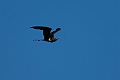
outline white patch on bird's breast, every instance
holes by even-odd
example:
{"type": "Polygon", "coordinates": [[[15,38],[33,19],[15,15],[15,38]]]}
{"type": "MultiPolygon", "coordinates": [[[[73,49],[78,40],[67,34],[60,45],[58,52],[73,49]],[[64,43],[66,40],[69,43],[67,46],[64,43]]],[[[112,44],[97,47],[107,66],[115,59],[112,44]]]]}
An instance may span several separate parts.
{"type": "Polygon", "coordinates": [[[51,41],[51,38],[49,38],[49,41],[51,41]]]}

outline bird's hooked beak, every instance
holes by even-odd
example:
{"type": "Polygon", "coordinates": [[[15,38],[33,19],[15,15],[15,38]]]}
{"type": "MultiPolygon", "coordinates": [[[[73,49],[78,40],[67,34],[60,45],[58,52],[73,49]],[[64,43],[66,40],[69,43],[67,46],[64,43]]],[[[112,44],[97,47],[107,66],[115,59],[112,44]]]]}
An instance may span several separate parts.
{"type": "Polygon", "coordinates": [[[59,37],[60,38],[56,38],[56,41],[61,38],[59,37]]]}

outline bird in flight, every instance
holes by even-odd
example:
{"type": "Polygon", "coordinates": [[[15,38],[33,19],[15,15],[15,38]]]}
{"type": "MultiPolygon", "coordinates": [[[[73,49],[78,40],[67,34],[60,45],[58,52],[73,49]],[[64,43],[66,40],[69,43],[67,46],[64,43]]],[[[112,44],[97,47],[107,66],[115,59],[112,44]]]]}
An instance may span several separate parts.
{"type": "MultiPolygon", "coordinates": [[[[34,29],[43,30],[43,36],[44,36],[44,39],[42,41],[51,42],[51,43],[57,41],[59,38],[54,38],[54,34],[62,29],[61,28],[57,28],[55,31],[51,32],[52,28],[46,27],[46,26],[33,26],[29,28],[34,28],[34,29]]],[[[41,41],[41,40],[36,40],[36,41],[41,41]]],[[[34,39],[33,41],[35,41],[34,39]]]]}

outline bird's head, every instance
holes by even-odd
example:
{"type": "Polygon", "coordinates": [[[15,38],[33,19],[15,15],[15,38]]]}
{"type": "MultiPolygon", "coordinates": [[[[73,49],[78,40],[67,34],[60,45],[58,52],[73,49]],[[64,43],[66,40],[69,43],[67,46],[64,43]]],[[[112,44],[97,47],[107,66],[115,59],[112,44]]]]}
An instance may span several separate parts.
{"type": "Polygon", "coordinates": [[[59,39],[61,38],[55,38],[51,41],[49,42],[55,42],[59,39]]]}

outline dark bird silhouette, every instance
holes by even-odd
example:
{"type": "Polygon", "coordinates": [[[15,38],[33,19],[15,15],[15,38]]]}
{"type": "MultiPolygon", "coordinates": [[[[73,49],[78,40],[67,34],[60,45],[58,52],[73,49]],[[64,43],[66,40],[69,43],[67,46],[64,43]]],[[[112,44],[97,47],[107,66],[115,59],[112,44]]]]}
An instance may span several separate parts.
{"type": "MultiPolygon", "coordinates": [[[[59,31],[61,30],[61,28],[57,28],[55,31],[51,32],[52,28],[47,27],[43,26],[33,26],[29,28],[32,28],[40,30],[43,30],[44,39],[41,41],[54,42],[56,41],[60,38],[54,38],[54,34],[59,31]]],[[[40,41],[42,40],[38,40],[36,41],[40,41]]]]}

